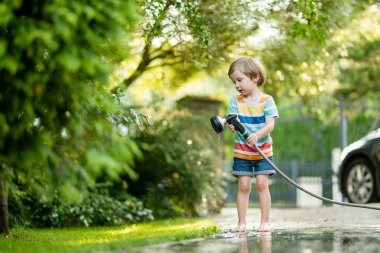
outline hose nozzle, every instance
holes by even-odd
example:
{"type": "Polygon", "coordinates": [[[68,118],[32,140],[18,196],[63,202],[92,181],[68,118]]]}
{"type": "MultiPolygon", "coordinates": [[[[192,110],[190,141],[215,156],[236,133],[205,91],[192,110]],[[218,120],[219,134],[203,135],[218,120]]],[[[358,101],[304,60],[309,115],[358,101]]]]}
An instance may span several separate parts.
{"type": "Polygon", "coordinates": [[[235,114],[231,114],[233,115],[229,115],[225,118],[224,118],[217,116],[210,118],[211,124],[216,133],[219,134],[224,131],[223,130],[224,124],[226,123],[234,125],[235,129],[239,132],[246,138],[248,138],[249,134],[247,130],[244,127],[238,120],[237,122],[237,115],[235,114]]]}

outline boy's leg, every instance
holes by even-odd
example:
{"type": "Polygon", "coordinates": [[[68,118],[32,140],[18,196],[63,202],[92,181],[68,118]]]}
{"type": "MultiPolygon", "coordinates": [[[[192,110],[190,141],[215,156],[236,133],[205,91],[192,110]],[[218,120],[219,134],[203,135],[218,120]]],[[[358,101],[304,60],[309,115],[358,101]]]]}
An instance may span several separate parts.
{"type": "Polygon", "coordinates": [[[238,179],[238,186],[237,203],[238,219],[238,223],[237,227],[232,231],[236,232],[243,231],[245,230],[247,221],[246,220],[247,212],[249,201],[249,197],[251,189],[251,177],[249,176],[239,176],[238,179]]]}
{"type": "Polygon", "coordinates": [[[258,194],[261,213],[261,223],[258,229],[258,232],[269,232],[271,231],[269,214],[271,205],[271,198],[269,190],[269,175],[256,175],[256,189],[258,194]]]}

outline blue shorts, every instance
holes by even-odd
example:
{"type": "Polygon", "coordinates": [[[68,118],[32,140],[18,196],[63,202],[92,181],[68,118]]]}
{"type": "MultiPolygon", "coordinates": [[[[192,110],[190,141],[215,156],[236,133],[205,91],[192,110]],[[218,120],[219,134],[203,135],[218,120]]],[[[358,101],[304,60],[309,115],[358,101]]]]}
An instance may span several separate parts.
{"type": "MultiPolygon", "coordinates": [[[[259,160],[248,160],[237,158],[235,156],[233,166],[233,171],[232,173],[235,177],[240,176],[246,176],[267,175],[273,175],[276,173],[275,171],[265,159],[259,160]]],[[[269,156],[269,160],[273,162],[273,156],[269,156]]]]}

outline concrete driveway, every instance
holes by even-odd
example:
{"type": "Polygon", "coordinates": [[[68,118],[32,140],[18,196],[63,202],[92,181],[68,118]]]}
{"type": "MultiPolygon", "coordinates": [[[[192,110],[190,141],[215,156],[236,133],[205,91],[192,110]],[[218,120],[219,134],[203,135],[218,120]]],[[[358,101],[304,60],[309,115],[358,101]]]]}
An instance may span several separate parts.
{"type": "MultiPolygon", "coordinates": [[[[294,231],[315,229],[317,228],[321,231],[336,231],[334,230],[350,231],[375,230],[380,231],[380,211],[367,209],[339,206],[324,206],[326,207],[310,208],[272,208],[270,213],[271,219],[271,223],[273,231],[279,230],[294,231]]],[[[236,208],[223,208],[221,214],[209,218],[216,222],[221,229],[226,229],[233,228],[237,222],[237,213],[236,208]]],[[[260,219],[260,209],[256,208],[250,208],[247,215],[248,223],[248,229],[254,229],[258,227],[260,219]]],[[[372,204],[372,205],[380,207],[380,203],[372,204]]]]}

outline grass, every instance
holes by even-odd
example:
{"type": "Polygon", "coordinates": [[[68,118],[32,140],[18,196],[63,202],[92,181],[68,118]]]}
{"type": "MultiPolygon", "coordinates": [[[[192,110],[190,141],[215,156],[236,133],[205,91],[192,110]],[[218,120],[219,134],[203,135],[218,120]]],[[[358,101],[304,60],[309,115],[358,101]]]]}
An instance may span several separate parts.
{"type": "Polygon", "coordinates": [[[7,237],[0,237],[0,253],[27,252],[68,252],[72,253],[87,252],[111,252],[115,250],[126,249],[139,246],[146,246],[159,243],[176,241],[193,238],[206,237],[216,232],[217,228],[216,224],[209,220],[189,219],[170,219],[134,225],[115,227],[80,228],[60,229],[34,229],[16,228],[11,231],[11,235],[7,237]]]}

